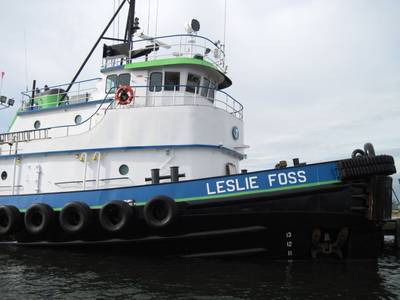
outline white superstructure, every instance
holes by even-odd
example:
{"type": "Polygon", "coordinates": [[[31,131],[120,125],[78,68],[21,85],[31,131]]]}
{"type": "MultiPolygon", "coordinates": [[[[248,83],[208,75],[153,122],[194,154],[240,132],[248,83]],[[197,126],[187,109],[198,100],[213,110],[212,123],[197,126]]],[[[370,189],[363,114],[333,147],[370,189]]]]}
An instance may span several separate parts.
{"type": "Polygon", "coordinates": [[[141,39],[130,49],[150,49],[146,55],[132,59],[122,58],[104,59],[101,76],[97,79],[75,83],[72,89],[66,94],[63,85],[25,94],[22,105],[8,133],[0,134],[0,195],[34,194],[92,189],[144,185],[152,169],[160,169],[160,175],[168,175],[170,167],[178,166],[181,173],[185,174],[184,180],[232,174],[240,171],[239,161],[244,158],[243,125],[243,106],[221,90],[232,83],[226,75],[223,51],[217,45],[204,38],[188,34],[155,39],[141,39]],[[134,101],[127,105],[118,105],[114,100],[115,91],[121,85],[130,85],[135,91],[134,101]]]}

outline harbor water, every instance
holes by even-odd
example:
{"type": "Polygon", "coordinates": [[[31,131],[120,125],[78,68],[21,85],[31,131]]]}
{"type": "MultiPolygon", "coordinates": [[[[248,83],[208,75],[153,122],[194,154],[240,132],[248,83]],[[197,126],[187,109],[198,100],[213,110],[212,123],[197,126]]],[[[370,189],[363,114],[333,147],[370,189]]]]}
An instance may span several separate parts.
{"type": "Polygon", "coordinates": [[[158,258],[138,256],[130,253],[94,253],[74,252],[63,250],[25,249],[0,249],[0,291],[1,299],[203,299],[400,299],[400,252],[389,250],[377,261],[349,261],[345,262],[336,260],[316,261],[272,261],[261,258],[207,259],[158,258]]]}

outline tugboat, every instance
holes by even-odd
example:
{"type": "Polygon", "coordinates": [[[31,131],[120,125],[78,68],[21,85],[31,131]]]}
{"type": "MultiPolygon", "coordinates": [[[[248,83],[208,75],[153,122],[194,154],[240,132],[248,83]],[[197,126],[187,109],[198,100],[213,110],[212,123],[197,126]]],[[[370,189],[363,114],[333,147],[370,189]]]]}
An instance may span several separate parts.
{"type": "Polygon", "coordinates": [[[195,19],[187,24],[187,33],[156,37],[150,37],[140,32],[139,21],[135,16],[135,1],[123,0],[70,84],[38,89],[34,81],[32,91],[23,93],[22,105],[8,132],[0,135],[0,245],[16,245],[28,247],[124,248],[160,255],[183,255],[189,257],[262,254],[268,257],[293,259],[326,257],[351,258],[375,258],[380,254],[382,241],[382,222],[391,216],[391,174],[396,173],[393,158],[387,155],[376,155],[373,146],[367,142],[363,150],[357,149],[349,159],[307,165],[294,158],[292,167],[282,160],[274,169],[251,172],[239,168],[240,161],[246,158],[243,129],[243,106],[224,90],[233,84],[227,74],[224,46],[198,34],[201,24],[195,19]],[[113,41],[112,45],[103,45],[103,60],[100,77],[90,80],[76,81],[91,55],[102,40],[113,41]],[[105,36],[116,17],[128,2],[129,9],[124,39],[105,36]]]}

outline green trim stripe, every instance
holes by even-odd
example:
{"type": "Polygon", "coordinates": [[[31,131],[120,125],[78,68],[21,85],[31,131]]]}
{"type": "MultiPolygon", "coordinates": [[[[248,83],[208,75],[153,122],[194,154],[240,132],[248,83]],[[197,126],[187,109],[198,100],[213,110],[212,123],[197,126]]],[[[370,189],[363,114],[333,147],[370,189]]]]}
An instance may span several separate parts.
{"type": "MultiPolygon", "coordinates": [[[[291,190],[308,188],[332,184],[340,183],[340,180],[333,180],[329,181],[325,181],[316,183],[311,183],[293,186],[275,188],[271,189],[264,189],[260,190],[243,192],[228,194],[212,195],[195,197],[187,198],[180,198],[174,200],[177,202],[187,202],[192,201],[209,200],[225,198],[234,198],[249,195],[254,195],[264,193],[270,193],[274,192],[291,190]]],[[[101,209],[103,205],[97,205],[95,206],[90,206],[91,209],[101,209]]],[[[146,201],[140,201],[135,205],[140,206],[144,206],[146,201]]],[[[54,211],[61,211],[62,208],[54,208],[54,211]]],[[[28,209],[20,209],[20,212],[24,213],[28,209]]]]}
{"type": "Polygon", "coordinates": [[[212,64],[206,61],[199,59],[183,57],[178,57],[180,58],[174,58],[162,59],[132,63],[124,65],[124,69],[136,69],[147,68],[164,66],[175,65],[189,64],[192,65],[198,65],[214,69],[216,70],[216,67],[212,64]]]}

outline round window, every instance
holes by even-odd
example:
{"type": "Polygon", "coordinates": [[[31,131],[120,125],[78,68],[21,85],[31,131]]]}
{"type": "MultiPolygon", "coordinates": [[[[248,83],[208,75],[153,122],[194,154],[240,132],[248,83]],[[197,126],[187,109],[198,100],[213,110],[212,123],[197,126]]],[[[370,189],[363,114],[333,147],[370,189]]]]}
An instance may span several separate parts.
{"type": "Polygon", "coordinates": [[[81,123],[82,123],[82,116],[81,115],[77,115],[75,118],[75,124],[77,124],[77,125],[81,123]]]}
{"type": "Polygon", "coordinates": [[[119,168],[119,173],[122,175],[127,175],[129,172],[129,167],[126,165],[121,165],[119,168]]]}
{"type": "Polygon", "coordinates": [[[235,126],[232,128],[232,136],[234,140],[238,140],[240,135],[239,128],[235,126]]]}
{"type": "Polygon", "coordinates": [[[35,129],[39,129],[41,127],[41,123],[38,119],[36,122],[35,120],[34,127],[35,129]]]}
{"type": "Polygon", "coordinates": [[[1,178],[2,180],[6,180],[8,176],[7,172],[5,171],[4,170],[1,174],[1,178]]]}

